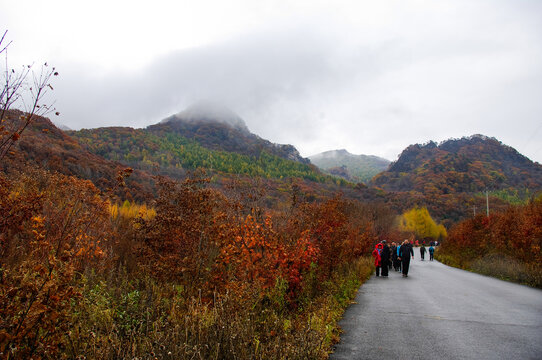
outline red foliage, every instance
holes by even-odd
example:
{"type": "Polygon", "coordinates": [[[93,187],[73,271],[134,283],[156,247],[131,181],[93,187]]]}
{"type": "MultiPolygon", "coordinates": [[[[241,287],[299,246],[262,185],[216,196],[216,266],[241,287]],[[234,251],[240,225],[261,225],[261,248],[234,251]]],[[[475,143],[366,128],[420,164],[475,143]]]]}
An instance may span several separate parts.
{"type": "Polygon", "coordinates": [[[459,223],[450,230],[448,239],[443,245],[442,252],[458,254],[474,259],[492,253],[504,254],[526,263],[539,264],[542,259],[541,253],[542,239],[542,201],[535,200],[524,206],[510,206],[506,211],[492,214],[489,218],[482,215],[459,223]]]}

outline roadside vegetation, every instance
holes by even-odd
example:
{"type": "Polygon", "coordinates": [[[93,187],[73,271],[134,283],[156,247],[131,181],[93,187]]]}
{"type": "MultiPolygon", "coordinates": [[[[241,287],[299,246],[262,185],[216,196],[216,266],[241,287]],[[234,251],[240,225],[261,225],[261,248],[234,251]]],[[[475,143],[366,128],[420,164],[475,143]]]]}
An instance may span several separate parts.
{"type": "Polygon", "coordinates": [[[491,276],[532,286],[542,288],[542,195],[523,205],[512,205],[505,211],[492,214],[489,218],[484,215],[479,215],[474,218],[463,221],[452,227],[447,239],[437,251],[436,258],[446,264],[491,276]]]}
{"type": "MultiPolygon", "coordinates": [[[[297,202],[280,212],[245,206],[245,199],[228,198],[222,192],[208,187],[208,179],[197,173],[182,183],[160,180],[159,194],[152,207],[126,202],[120,203],[98,190],[91,182],[43,170],[32,168],[0,176],[0,210],[3,215],[0,225],[0,303],[0,350],[2,357],[12,359],[43,358],[91,358],[95,359],[136,358],[161,359],[208,358],[226,359],[241,358],[267,359],[272,358],[326,358],[331,346],[339,338],[336,323],[362,283],[374,269],[366,257],[375,239],[382,235],[375,231],[374,208],[338,197],[319,203],[297,202]]],[[[119,187],[130,172],[119,174],[119,187]]],[[[383,207],[380,217],[392,216],[383,207]]]]}

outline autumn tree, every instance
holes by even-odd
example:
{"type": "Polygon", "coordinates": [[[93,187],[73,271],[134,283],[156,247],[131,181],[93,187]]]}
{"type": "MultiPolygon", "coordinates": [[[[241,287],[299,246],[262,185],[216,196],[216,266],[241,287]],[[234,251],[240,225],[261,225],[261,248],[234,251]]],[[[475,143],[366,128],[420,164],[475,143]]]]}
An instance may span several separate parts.
{"type": "Polygon", "coordinates": [[[402,214],[399,219],[399,228],[401,231],[414,233],[419,239],[426,239],[430,238],[435,240],[444,238],[448,235],[444,226],[435,222],[431,217],[426,207],[420,208],[416,207],[402,214]]]}

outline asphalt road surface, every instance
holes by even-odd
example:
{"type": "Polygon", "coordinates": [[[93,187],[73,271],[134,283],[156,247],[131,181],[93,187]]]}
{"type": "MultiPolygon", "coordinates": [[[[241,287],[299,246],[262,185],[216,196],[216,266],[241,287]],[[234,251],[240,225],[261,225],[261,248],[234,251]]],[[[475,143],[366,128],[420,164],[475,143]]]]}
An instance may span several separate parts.
{"type": "Polygon", "coordinates": [[[344,331],[330,359],[536,359],[542,359],[542,291],[453,268],[434,261],[420,261],[419,249],[415,249],[415,258],[411,262],[408,278],[404,278],[392,269],[388,278],[372,276],[359,290],[354,304],[348,308],[340,325],[344,331]]]}

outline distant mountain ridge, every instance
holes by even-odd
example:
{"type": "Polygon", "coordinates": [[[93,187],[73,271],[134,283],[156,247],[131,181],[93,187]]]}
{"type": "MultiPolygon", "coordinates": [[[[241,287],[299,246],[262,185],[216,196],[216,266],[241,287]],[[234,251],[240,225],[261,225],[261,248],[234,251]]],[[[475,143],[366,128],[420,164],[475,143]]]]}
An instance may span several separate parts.
{"type": "Polygon", "coordinates": [[[339,150],[332,150],[309,156],[310,161],[324,171],[334,175],[342,177],[350,181],[367,182],[378,173],[387,169],[390,163],[389,160],[373,155],[355,155],[350,153],[344,149],[339,150]]]}
{"type": "Polygon", "coordinates": [[[511,147],[506,145],[494,138],[483,135],[478,134],[458,139],[449,139],[438,144],[432,141],[428,143],[411,145],[404,150],[398,159],[390,165],[388,170],[377,175],[370,183],[389,191],[414,191],[427,194],[447,194],[460,192],[471,193],[478,191],[517,188],[538,189],[542,188],[542,165],[531,161],[511,147]]]}

